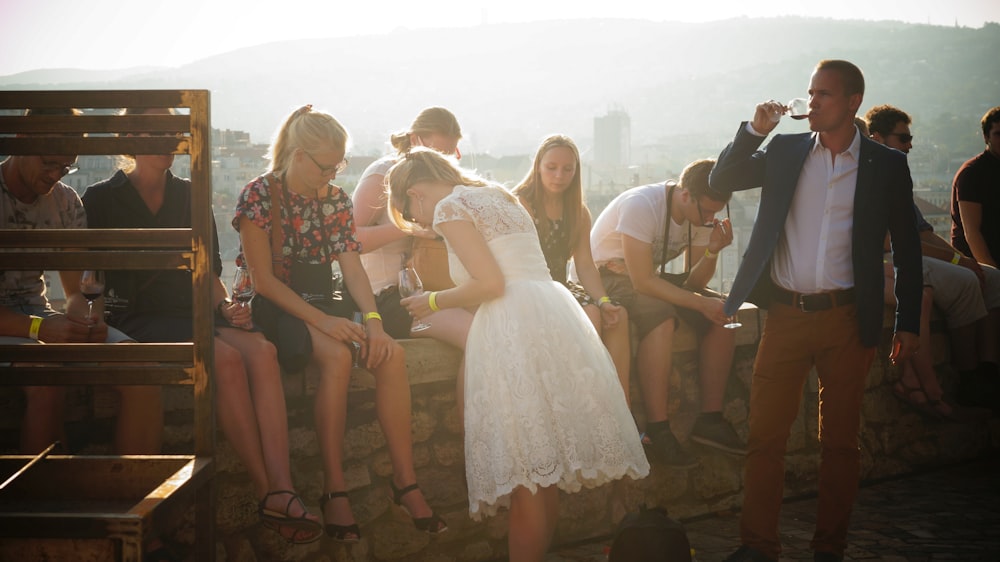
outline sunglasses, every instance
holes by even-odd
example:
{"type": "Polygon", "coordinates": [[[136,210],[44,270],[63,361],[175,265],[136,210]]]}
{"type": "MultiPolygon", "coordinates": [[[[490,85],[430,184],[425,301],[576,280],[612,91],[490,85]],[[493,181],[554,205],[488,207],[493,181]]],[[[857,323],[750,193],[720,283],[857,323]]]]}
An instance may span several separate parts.
{"type": "Polygon", "coordinates": [[[323,176],[340,173],[344,171],[348,165],[349,159],[345,157],[341,162],[331,166],[322,166],[310,153],[303,151],[308,157],[317,167],[323,176]]]}
{"type": "MultiPolygon", "coordinates": [[[[699,217],[704,217],[704,213],[702,207],[700,203],[700,198],[696,197],[695,196],[695,200],[699,217]]],[[[726,218],[731,220],[729,203],[727,202],[725,206],[726,218]]],[[[702,226],[714,226],[714,221],[712,222],[707,222],[702,226]]]]}
{"type": "Polygon", "coordinates": [[[894,136],[898,137],[901,142],[905,144],[906,143],[911,143],[914,137],[912,134],[900,133],[888,133],[887,136],[894,136]]]}
{"type": "Polygon", "coordinates": [[[411,223],[415,222],[411,214],[411,199],[409,195],[405,196],[405,201],[401,211],[401,215],[403,219],[411,223]]]}

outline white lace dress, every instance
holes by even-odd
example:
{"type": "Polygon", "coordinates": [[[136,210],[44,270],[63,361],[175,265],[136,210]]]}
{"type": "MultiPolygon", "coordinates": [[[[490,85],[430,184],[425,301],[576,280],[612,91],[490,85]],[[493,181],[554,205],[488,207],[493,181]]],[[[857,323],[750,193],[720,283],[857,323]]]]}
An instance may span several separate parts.
{"type": "MultiPolygon", "coordinates": [[[[465,409],[465,453],[471,517],[477,520],[509,505],[509,494],[519,485],[534,491],[540,486],[557,485],[566,492],[577,492],[583,487],[595,487],[626,476],[636,479],[648,475],[649,466],[611,359],[592,324],[567,289],[551,279],[530,215],[500,188],[458,187],[435,208],[434,227],[454,220],[472,221],[486,240],[505,277],[505,296],[481,304],[471,325],[466,348],[465,409]]],[[[468,279],[468,273],[449,247],[450,276],[459,284],[468,279]]]]}

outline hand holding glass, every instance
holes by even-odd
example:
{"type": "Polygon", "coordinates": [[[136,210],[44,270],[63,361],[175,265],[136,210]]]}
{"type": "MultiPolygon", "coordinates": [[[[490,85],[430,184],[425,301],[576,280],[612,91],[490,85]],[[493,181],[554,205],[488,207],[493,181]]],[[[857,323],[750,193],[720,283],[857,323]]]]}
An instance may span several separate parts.
{"type": "Polygon", "coordinates": [[[255,290],[251,276],[245,267],[240,267],[235,270],[232,286],[232,293],[233,297],[240,305],[245,307],[248,302],[252,299],[255,294],[255,290]]]}
{"type": "Polygon", "coordinates": [[[92,317],[93,304],[103,293],[105,286],[105,275],[103,271],[87,270],[82,273],[80,284],[80,289],[81,293],[86,299],[88,303],[88,320],[92,317]]]}
{"type": "MultiPolygon", "coordinates": [[[[423,292],[422,282],[413,268],[405,267],[399,271],[399,280],[398,289],[401,297],[405,298],[411,296],[422,294],[423,292]]],[[[423,322],[419,322],[412,325],[410,332],[417,332],[430,328],[429,324],[423,322]]]]}

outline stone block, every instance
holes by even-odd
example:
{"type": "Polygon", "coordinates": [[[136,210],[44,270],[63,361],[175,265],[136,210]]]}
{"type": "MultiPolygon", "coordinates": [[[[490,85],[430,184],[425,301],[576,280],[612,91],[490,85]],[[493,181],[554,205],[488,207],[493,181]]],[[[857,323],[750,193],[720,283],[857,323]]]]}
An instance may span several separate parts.
{"type": "Polygon", "coordinates": [[[714,498],[731,495],[739,492],[742,486],[742,475],[743,457],[712,452],[712,454],[699,456],[700,468],[691,475],[691,488],[700,498],[714,498]]]}

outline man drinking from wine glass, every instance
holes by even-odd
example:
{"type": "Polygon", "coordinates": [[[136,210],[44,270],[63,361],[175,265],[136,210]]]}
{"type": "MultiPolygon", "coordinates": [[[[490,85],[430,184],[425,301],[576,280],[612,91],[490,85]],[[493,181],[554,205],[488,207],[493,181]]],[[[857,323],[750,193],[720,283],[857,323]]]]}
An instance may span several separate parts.
{"type": "MultiPolygon", "coordinates": [[[[103,319],[103,299],[97,298],[92,314],[88,314],[88,305],[80,291],[81,271],[60,271],[59,275],[66,298],[65,312],[55,311],[48,300],[43,271],[8,271],[0,271],[0,344],[77,343],[116,343],[130,340],[125,334],[106,325],[103,319]]],[[[83,204],[75,191],[60,179],[76,170],[76,155],[14,155],[0,163],[0,229],[55,229],[87,227],[83,204]]],[[[120,454],[159,454],[162,430],[159,387],[116,386],[122,398],[115,434],[115,451],[120,454]]],[[[66,443],[63,428],[65,386],[45,386],[41,387],[25,387],[26,405],[21,431],[21,452],[28,454],[38,453],[57,440],[66,443]]],[[[29,110],[28,114],[79,115],[76,109],[50,109],[46,110],[29,110]]]]}
{"type": "Polygon", "coordinates": [[[761,187],[760,208],[751,238],[724,309],[731,315],[750,295],[768,313],[752,376],[743,510],[740,523],[741,546],[727,561],[777,561],[781,550],[778,528],[784,481],[784,459],[789,431],[798,413],[806,377],[815,365],[819,382],[819,437],[821,448],[816,526],[811,544],[816,561],[842,561],[851,509],[856,496],[860,472],[859,434],[861,405],[867,378],[883,328],[883,239],[888,229],[897,270],[895,330],[890,359],[901,362],[917,351],[921,301],[921,262],[919,241],[912,206],[912,182],[905,156],[860,135],[854,120],[865,90],[861,69],[844,60],[823,60],[814,68],[809,86],[809,132],[776,136],[764,150],[757,149],[776,126],[786,107],[772,100],[757,105],[752,121],[741,124],[734,140],[721,154],[709,180],[712,189],[724,193],[761,187]]]}

